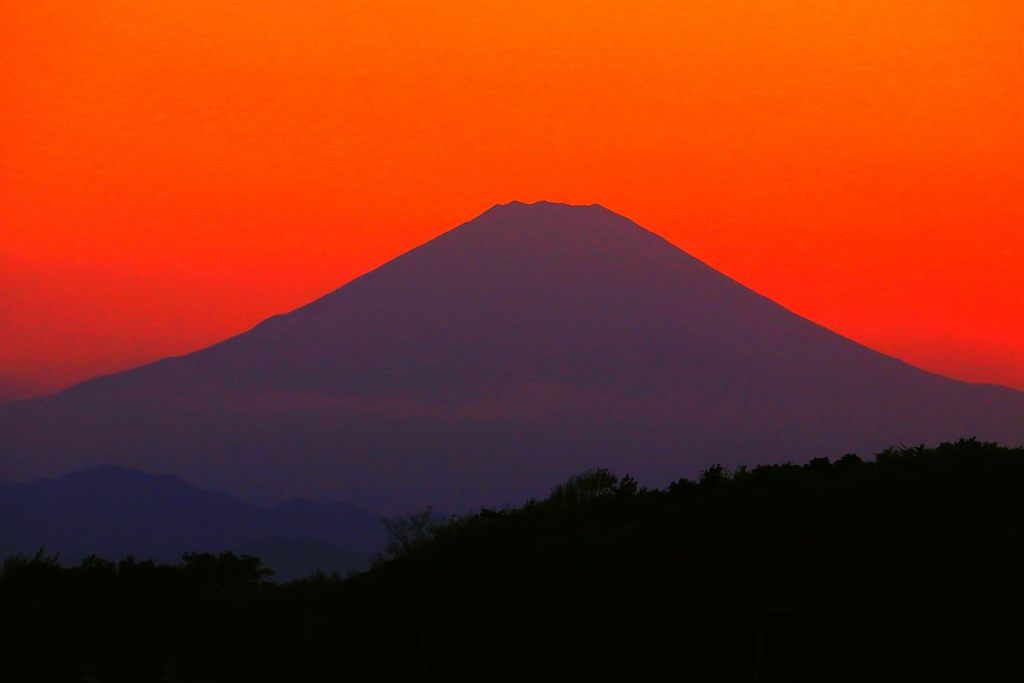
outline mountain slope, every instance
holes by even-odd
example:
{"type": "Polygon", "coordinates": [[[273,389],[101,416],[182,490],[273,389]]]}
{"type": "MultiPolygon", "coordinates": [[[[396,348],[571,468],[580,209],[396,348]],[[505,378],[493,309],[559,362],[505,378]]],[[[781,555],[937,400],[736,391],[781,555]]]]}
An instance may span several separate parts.
{"type": "Polygon", "coordinates": [[[42,395],[47,393],[39,387],[31,384],[7,378],[0,377],[0,404],[42,395]]]}
{"type": "Polygon", "coordinates": [[[63,562],[73,564],[91,554],[114,559],[128,554],[174,564],[186,552],[245,552],[259,556],[283,581],[307,575],[312,569],[334,570],[361,569],[368,565],[368,557],[384,546],[386,533],[378,516],[354,506],[341,503],[322,505],[296,498],[267,509],[239,501],[224,493],[197,489],[170,475],[157,476],[118,466],[98,466],[62,477],[18,484],[0,483],[0,558],[19,552],[29,555],[44,546],[49,553],[60,552],[63,562]]]}
{"type": "Polygon", "coordinates": [[[645,229],[601,207],[514,203],[497,207],[291,314],[273,317],[248,332],[204,350],[81,384],[55,396],[0,408],[0,477],[44,476],[103,461],[173,472],[193,482],[221,482],[232,492],[248,497],[332,496],[377,509],[406,509],[433,501],[447,508],[516,501],[579,468],[606,465],[657,486],[680,471],[692,473],[716,461],[748,464],[877,450],[888,445],[975,436],[1014,445],[1024,442],[1024,394],[1000,387],[971,385],[930,374],[852,342],[788,311],[707,266],[645,229]]]}

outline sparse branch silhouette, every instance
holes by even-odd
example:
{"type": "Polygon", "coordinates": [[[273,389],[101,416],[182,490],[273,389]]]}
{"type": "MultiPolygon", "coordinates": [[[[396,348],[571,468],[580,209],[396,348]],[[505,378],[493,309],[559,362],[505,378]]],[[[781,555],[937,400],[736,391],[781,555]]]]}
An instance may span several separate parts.
{"type": "Polygon", "coordinates": [[[375,565],[404,556],[409,555],[426,546],[434,537],[438,528],[441,523],[432,505],[419,512],[387,518],[381,520],[389,535],[388,541],[384,547],[373,559],[375,565]]]}

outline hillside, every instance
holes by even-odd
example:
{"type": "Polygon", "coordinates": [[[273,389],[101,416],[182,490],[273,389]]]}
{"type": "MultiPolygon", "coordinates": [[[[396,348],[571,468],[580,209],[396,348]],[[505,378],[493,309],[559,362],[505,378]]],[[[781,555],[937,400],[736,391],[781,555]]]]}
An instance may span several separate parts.
{"type": "Polygon", "coordinates": [[[176,563],[185,552],[242,552],[261,556],[280,581],[301,578],[315,569],[345,571],[366,568],[372,555],[384,545],[386,533],[378,515],[345,503],[320,504],[296,498],[267,509],[240,501],[224,493],[198,489],[170,475],[158,476],[117,466],[99,466],[60,477],[19,484],[0,483],[0,558],[17,553],[30,554],[41,548],[60,554],[63,564],[75,565],[90,554],[117,560],[129,554],[139,558],[176,563]]]}
{"type": "Polygon", "coordinates": [[[854,343],[760,296],[634,223],[599,206],[502,204],[311,303],[210,348],[81,384],[51,397],[0,407],[0,478],[9,480],[58,475],[95,464],[113,464],[174,474],[197,486],[220,486],[243,499],[280,501],[292,497],[341,500],[392,513],[434,503],[446,510],[521,501],[573,472],[600,465],[631,473],[647,485],[662,486],[681,472],[692,476],[715,462],[746,464],[799,461],[838,452],[870,453],[896,443],[932,443],[969,436],[1015,445],[1024,444],[1024,394],[1004,387],[973,385],[933,375],[854,343]]]}
{"type": "Polygon", "coordinates": [[[155,679],[165,662],[174,661],[184,680],[235,681],[314,680],[340,677],[356,681],[595,681],[676,679],[698,681],[855,681],[1012,680],[1020,655],[1014,617],[1024,606],[1024,498],[1024,451],[971,440],[927,448],[894,449],[866,461],[854,456],[736,471],[710,468],[696,481],[679,479],[663,490],[646,490],[603,469],[579,473],[546,497],[521,506],[454,517],[392,560],[344,582],[323,577],[280,586],[259,581],[258,562],[226,556],[194,557],[174,568],[92,562],[78,569],[55,570],[44,561],[9,563],[0,577],[0,618],[10,653],[2,663],[12,681],[76,671],[82,661],[92,661],[107,681],[155,679]],[[91,614],[87,627],[74,615],[91,614]]]}

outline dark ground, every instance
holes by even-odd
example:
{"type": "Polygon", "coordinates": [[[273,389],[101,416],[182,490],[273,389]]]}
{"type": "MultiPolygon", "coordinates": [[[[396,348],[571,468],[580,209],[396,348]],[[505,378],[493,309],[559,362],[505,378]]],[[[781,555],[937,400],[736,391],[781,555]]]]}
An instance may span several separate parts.
{"type": "Polygon", "coordinates": [[[12,681],[82,681],[84,663],[97,681],[191,680],[214,681],[572,681],[621,680],[740,681],[848,681],[1019,680],[1024,590],[1024,451],[971,440],[937,447],[890,450],[867,462],[853,456],[728,473],[712,467],[697,482],[681,480],[662,491],[637,490],[633,481],[593,469],[555,488],[550,498],[515,509],[480,512],[425,529],[412,517],[397,520],[389,560],[354,578],[320,576],[279,586],[264,581],[258,560],[230,555],[189,555],[177,566],[91,560],[67,570],[44,557],[8,559],[0,577],[0,616],[4,642],[0,679],[12,681]]]}

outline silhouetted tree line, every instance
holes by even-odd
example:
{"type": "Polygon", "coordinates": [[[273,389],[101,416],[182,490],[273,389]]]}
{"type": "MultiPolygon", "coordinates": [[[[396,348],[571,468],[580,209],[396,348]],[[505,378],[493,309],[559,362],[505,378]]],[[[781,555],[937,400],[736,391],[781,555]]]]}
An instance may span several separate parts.
{"type": "Polygon", "coordinates": [[[938,446],[891,448],[868,462],[850,454],[838,460],[705,471],[697,481],[683,479],[655,491],[602,469],[579,473],[552,490],[551,496],[516,507],[441,518],[429,511],[387,521],[394,540],[371,571],[347,579],[321,574],[284,585],[273,584],[257,558],[188,554],[178,566],[89,558],[76,568],[63,568],[47,554],[7,559],[0,574],[0,612],[4,629],[2,680],[195,681],[516,681],[669,680],[690,681],[837,681],[1018,680],[1024,671],[1021,652],[1024,583],[1024,452],[971,439],[938,446]]]}

